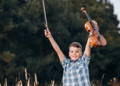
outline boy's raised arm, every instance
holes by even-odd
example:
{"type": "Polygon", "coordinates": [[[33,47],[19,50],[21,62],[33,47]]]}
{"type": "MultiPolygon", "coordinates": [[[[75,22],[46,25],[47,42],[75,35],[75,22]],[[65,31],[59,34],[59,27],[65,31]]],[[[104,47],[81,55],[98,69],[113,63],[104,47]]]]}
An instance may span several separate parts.
{"type": "Polygon", "coordinates": [[[45,36],[47,37],[51,44],[53,48],[57,54],[60,60],[60,62],[63,62],[65,56],[64,55],[62,51],[54,39],[49,29],[47,27],[44,31],[45,36]]]}
{"type": "Polygon", "coordinates": [[[89,37],[86,44],[84,54],[87,56],[91,56],[91,48],[89,42],[90,44],[91,38],[92,37],[89,37]]]}

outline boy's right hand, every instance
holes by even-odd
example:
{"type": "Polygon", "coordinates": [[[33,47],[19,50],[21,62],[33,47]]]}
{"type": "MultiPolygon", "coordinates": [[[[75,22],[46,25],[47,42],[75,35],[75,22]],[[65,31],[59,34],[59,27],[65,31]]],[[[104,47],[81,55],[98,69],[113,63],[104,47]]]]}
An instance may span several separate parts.
{"type": "Polygon", "coordinates": [[[45,36],[49,39],[50,37],[51,39],[52,35],[49,29],[47,27],[44,31],[45,36]]]}
{"type": "Polygon", "coordinates": [[[45,36],[48,38],[53,48],[57,54],[61,62],[63,62],[65,56],[64,55],[62,51],[52,36],[52,35],[49,29],[48,30],[48,26],[44,31],[45,36]]]}

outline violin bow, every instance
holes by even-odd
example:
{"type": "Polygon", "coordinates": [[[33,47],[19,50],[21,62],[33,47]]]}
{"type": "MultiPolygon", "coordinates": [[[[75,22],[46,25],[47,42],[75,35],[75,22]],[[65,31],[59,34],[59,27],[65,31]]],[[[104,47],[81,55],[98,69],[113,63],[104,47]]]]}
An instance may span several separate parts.
{"type": "Polygon", "coordinates": [[[44,0],[42,0],[42,2],[44,14],[45,26],[48,30],[48,25],[46,13],[45,3],[44,0]]]}

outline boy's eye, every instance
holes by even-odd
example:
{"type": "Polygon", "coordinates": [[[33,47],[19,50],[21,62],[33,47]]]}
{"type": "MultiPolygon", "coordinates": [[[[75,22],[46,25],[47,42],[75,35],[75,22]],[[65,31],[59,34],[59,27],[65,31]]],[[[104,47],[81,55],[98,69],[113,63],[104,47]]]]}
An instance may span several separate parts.
{"type": "Polygon", "coordinates": [[[76,51],[77,54],[79,51],[76,51]]]}
{"type": "MultiPolygon", "coordinates": [[[[75,52],[75,53],[79,53],[79,51],[75,51],[75,52]]],[[[69,51],[71,52],[69,53],[73,53],[74,51],[69,51]]]]}

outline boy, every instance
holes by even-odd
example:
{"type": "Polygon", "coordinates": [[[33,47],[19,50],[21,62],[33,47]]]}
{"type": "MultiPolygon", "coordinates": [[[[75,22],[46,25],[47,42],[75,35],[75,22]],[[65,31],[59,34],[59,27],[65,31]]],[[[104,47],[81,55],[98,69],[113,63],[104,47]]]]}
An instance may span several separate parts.
{"type": "MultiPolygon", "coordinates": [[[[81,47],[80,43],[76,42],[71,43],[69,47],[69,55],[70,59],[66,58],[62,51],[59,47],[58,45],[52,36],[51,33],[48,28],[44,30],[45,34],[46,38],[47,37],[51,44],[53,48],[57,54],[62,65],[63,69],[63,76],[62,81],[63,86],[91,86],[90,83],[89,76],[89,72],[88,67],[90,59],[91,49],[89,45],[89,43],[91,40],[91,39],[89,36],[85,49],[83,56],[82,53],[82,45],[81,47]]],[[[102,43],[101,41],[100,43],[102,43]]]]}

